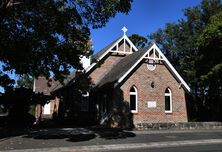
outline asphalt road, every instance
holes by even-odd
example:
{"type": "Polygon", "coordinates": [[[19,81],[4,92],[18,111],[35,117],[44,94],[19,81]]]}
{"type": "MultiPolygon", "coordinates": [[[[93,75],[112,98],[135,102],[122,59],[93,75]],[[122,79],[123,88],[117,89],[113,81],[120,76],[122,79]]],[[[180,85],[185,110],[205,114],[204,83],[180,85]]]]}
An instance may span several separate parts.
{"type": "MultiPolygon", "coordinates": [[[[147,149],[138,149],[128,150],[114,151],[117,152],[222,152],[222,144],[213,144],[211,145],[205,145],[191,146],[187,146],[171,147],[163,148],[147,149]]],[[[112,149],[111,151],[113,151],[112,149]]]]}
{"type": "MultiPolygon", "coordinates": [[[[94,146],[94,149],[98,144],[98,146],[109,145],[114,145],[114,148],[120,145],[128,144],[133,145],[146,144],[153,143],[157,145],[155,148],[144,148],[142,149],[137,146],[136,151],[150,151],[155,152],[155,151],[172,152],[176,151],[183,152],[188,151],[205,152],[209,152],[213,151],[218,152],[222,152],[222,144],[211,143],[210,142],[208,146],[206,141],[213,139],[222,141],[222,130],[199,130],[177,131],[131,131],[109,130],[99,130],[92,132],[94,133],[85,134],[85,131],[80,129],[76,131],[76,129],[70,130],[65,130],[46,129],[42,130],[38,130],[24,131],[19,132],[14,130],[17,134],[13,134],[13,130],[4,130],[4,132],[0,130],[0,151],[11,150],[20,150],[27,149],[28,152],[30,148],[31,149],[51,148],[62,147],[67,147],[66,152],[69,147],[72,151],[75,147],[81,147],[94,146]],[[158,148],[158,143],[163,142],[167,142],[172,143],[179,142],[183,143],[185,141],[193,141],[205,141],[205,145],[194,145],[186,146],[186,145],[170,147],[171,146],[166,146],[163,148],[158,148]],[[82,134],[79,135],[75,133],[83,131],[82,134]]],[[[125,150],[128,151],[134,151],[136,150],[125,150]]],[[[127,148],[127,145],[124,147],[127,148]]],[[[120,150],[123,151],[124,149],[120,150]]],[[[118,149],[113,150],[119,150],[118,149]]]]}

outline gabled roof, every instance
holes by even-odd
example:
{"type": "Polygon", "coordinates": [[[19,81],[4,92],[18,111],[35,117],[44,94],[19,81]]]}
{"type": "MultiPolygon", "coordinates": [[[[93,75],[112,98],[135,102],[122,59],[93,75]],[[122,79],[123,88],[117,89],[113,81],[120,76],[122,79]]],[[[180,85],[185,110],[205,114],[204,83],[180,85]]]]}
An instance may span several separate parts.
{"type": "Polygon", "coordinates": [[[98,84],[97,87],[100,87],[104,85],[110,84],[114,84],[114,88],[115,87],[124,80],[135,67],[145,58],[152,58],[154,57],[149,57],[149,54],[151,50],[155,49],[156,53],[159,55],[159,59],[164,63],[169,70],[175,77],[180,84],[181,84],[184,89],[190,92],[190,89],[186,82],[183,79],[171,64],[165,56],[160,50],[155,43],[152,43],[151,45],[129,55],[118,62],[111,71],[108,72],[104,77],[98,84]]]}
{"type": "Polygon", "coordinates": [[[154,43],[154,46],[155,48],[163,59],[163,61],[168,68],[171,72],[176,78],[179,82],[180,80],[180,83],[185,89],[186,90],[189,92],[191,91],[189,86],[188,85],[183,79],[180,75],[176,70],[165,56],[160,50],[158,46],[154,43]]]}
{"type": "Polygon", "coordinates": [[[49,80],[42,76],[37,79],[34,80],[34,88],[33,86],[34,90],[33,91],[37,93],[43,93],[45,95],[50,95],[51,93],[60,89],[67,85],[74,80],[76,74],[74,73],[76,72],[72,72],[65,80],[64,78],[63,84],[58,81],[56,81],[53,79],[49,79],[49,80]]]}
{"type": "Polygon", "coordinates": [[[150,47],[152,47],[152,43],[151,45],[139,50],[140,51],[134,52],[134,53],[127,56],[118,62],[110,72],[106,75],[105,75],[103,79],[99,82],[98,87],[100,87],[106,84],[114,83],[118,81],[134,64],[145,54],[150,47]]]}
{"type": "MultiPolygon", "coordinates": [[[[111,49],[124,39],[130,44],[135,51],[139,50],[135,47],[135,46],[125,34],[123,35],[114,41],[98,52],[94,55],[91,56],[92,61],[93,60],[96,60],[98,62],[104,58],[110,51],[111,53],[111,49]]],[[[90,71],[97,63],[93,63],[86,69],[86,73],[90,71]]]]}
{"type": "Polygon", "coordinates": [[[68,77],[64,79],[63,84],[59,83],[56,85],[55,86],[51,91],[51,93],[60,89],[66,86],[67,86],[74,81],[76,74],[75,70],[74,72],[73,72],[68,76],[66,76],[68,77]]]}
{"type": "Polygon", "coordinates": [[[122,38],[122,36],[118,38],[112,42],[104,48],[99,51],[95,54],[91,56],[91,59],[99,60],[100,57],[105,53],[106,53],[107,50],[113,46],[116,42],[122,38]]]}

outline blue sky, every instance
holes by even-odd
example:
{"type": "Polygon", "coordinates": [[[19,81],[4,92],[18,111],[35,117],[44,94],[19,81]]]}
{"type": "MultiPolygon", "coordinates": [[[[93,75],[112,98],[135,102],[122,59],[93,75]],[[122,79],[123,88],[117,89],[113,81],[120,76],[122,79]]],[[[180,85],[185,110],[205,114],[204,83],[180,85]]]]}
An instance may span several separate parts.
{"type": "Polygon", "coordinates": [[[96,52],[103,48],[117,38],[123,34],[121,30],[123,26],[126,26],[128,30],[127,35],[129,36],[132,34],[139,34],[145,36],[154,32],[159,28],[164,28],[165,24],[169,22],[177,22],[179,18],[184,18],[182,10],[188,7],[192,7],[201,3],[201,0],[134,0],[133,5],[132,3],[132,8],[128,15],[122,14],[117,14],[114,18],[110,19],[110,20],[104,28],[92,30],[91,33],[91,37],[93,41],[93,50],[96,52]]]}
{"type": "MultiPolygon", "coordinates": [[[[126,26],[128,29],[127,35],[129,36],[132,34],[139,34],[145,36],[154,32],[159,28],[164,28],[165,24],[169,22],[177,22],[179,18],[183,18],[183,9],[188,7],[192,7],[198,4],[200,4],[201,0],[134,0],[133,5],[132,3],[132,8],[128,15],[124,14],[118,14],[113,18],[111,18],[104,28],[96,29],[91,31],[91,38],[93,41],[93,50],[96,52],[103,48],[124,33],[121,30],[123,26],[126,26]]],[[[16,75],[8,73],[11,78],[15,79],[19,78],[16,75]]],[[[0,86],[0,92],[4,91],[0,86]]]]}

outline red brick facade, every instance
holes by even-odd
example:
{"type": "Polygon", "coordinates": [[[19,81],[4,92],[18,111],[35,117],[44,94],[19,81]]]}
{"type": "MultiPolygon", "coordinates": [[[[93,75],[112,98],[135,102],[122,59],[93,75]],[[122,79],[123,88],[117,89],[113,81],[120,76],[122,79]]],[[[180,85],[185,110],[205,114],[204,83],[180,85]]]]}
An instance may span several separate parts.
{"type": "Polygon", "coordinates": [[[116,55],[113,53],[106,58],[99,62],[97,66],[96,64],[97,68],[96,66],[95,70],[92,71],[92,74],[91,72],[89,76],[92,80],[92,83],[95,84],[97,84],[99,80],[101,80],[105,74],[113,68],[116,63],[120,61],[123,57],[125,57],[125,55],[123,56],[117,55],[116,55]]]}
{"type": "MultiPolygon", "coordinates": [[[[102,90],[105,94],[109,94],[109,104],[111,113],[114,113],[111,119],[111,127],[116,127],[120,126],[125,127],[129,126],[128,124],[124,125],[119,125],[118,119],[124,120],[124,122],[129,121],[124,118],[117,118],[125,116],[128,120],[129,115],[131,115],[132,122],[135,126],[140,123],[148,123],[171,122],[187,122],[188,120],[186,106],[186,101],[185,96],[186,92],[180,83],[165,65],[162,61],[157,61],[156,68],[152,71],[147,68],[147,60],[143,59],[141,63],[130,73],[118,87],[112,89],[111,94],[109,89],[108,93],[102,90]],[[130,90],[133,85],[137,88],[137,112],[130,114],[129,110],[130,94],[130,90]],[[165,91],[168,87],[172,93],[172,112],[165,112],[165,91]],[[148,107],[148,101],[153,101],[156,103],[156,107],[148,107]],[[151,86],[152,82],[154,86],[151,86]]],[[[112,68],[115,68],[116,64],[121,64],[121,59],[125,58],[126,56],[115,54],[108,54],[90,74],[89,76],[95,84],[99,82],[112,68]]],[[[129,47],[127,46],[125,51],[129,51],[129,47]]],[[[123,49],[122,45],[120,48],[123,49]]],[[[103,100],[100,101],[102,104],[103,100]]],[[[153,57],[153,54],[150,55],[153,57]]]]}
{"type": "MultiPolygon", "coordinates": [[[[188,120],[187,115],[185,93],[189,88],[184,81],[175,70],[154,43],[147,47],[137,51],[135,47],[128,39],[125,34],[93,57],[98,61],[90,64],[88,72],[86,68],[86,74],[91,81],[92,85],[89,90],[78,90],[74,82],[72,86],[67,86],[60,95],[63,99],[64,103],[70,103],[64,108],[68,108],[69,115],[79,117],[81,122],[83,114],[87,118],[93,119],[101,124],[106,121],[109,126],[114,127],[131,127],[141,123],[175,122],[187,122],[188,120]],[[79,109],[81,102],[81,91],[85,91],[89,92],[89,110],[82,113],[79,109]],[[130,89],[134,86],[137,91],[137,112],[130,112],[130,89]],[[170,89],[172,102],[172,112],[165,112],[165,92],[168,87],[170,89]],[[149,70],[147,66],[147,62],[153,60],[156,66],[154,70],[149,70]],[[152,106],[148,106],[148,102],[153,104],[152,106]]],[[[61,99],[56,98],[56,100],[51,102],[51,113],[57,113],[60,106],[60,111],[66,111],[61,108],[61,99]]],[[[45,89],[43,87],[37,91],[43,93],[45,89]]],[[[54,89],[49,89],[45,91],[47,92],[54,89]]]]}
{"type": "MultiPolygon", "coordinates": [[[[130,98],[130,89],[133,85],[137,88],[138,102],[137,100],[138,112],[136,113],[132,113],[133,119],[133,123],[135,126],[140,123],[147,123],[170,122],[188,122],[187,115],[185,94],[185,90],[183,89],[175,78],[162,62],[156,65],[155,70],[151,71],[147,68],[147,64],[145,60],[143,63],[135,70],[129,76],[120,87],[120,90],[116,89],[113,94],[116,96],[123,96],[121,97],[111,97],[113,104],[113,109],[116,109],[115,105],[122,106],[117,102],[121,102],[125,101],[129,102],[130,98]],[[166,113],[165,110],[165,96],[164,96],[166,88],[170,88],[172,92],[172,113],[166,113]],[[148,108],[148,101],[156,101],[156,108],[148,108]],[[152,89],[151,83],[154,82],[154,86],[152,89]]],[[[112,66],[119,60],[119,56],[109,56],[103,63],[103,64],[94,71],[91,78],[98,79],[103,76],[103,72],[104,72],[112,66]]],[[[112,127],[118,126],[114,121],[112,127]]]]}
{"type": "Polygon", "coordinates": [[[155,70],[151,71],[147,69],[147,63],[144,62],[139,68],[134,71],[131,75],[124,83],[121,87],[121,89],[123,92],[124,100],[129,102],[130,93],[130,89],[133,85],[137,88],[138,100],[137,104],[138,108],[138,112],[133,114],[133,118],[134,124],[143,123],[147,123],[170,122],[187,122],[187,117],[185,97],[185,93],[184,89],[180,87],[180,85],[166,67],[166,66],[161,63],[157,65],[155,70]],[[165,89],[169,87],[172,92],[172,113],[165,113],[165,89]],[[156,108],[148,108],[147,101],[156,101],[156,108]],[[154,86],[152,89],[151,84],[154,81],[154,86]]]}

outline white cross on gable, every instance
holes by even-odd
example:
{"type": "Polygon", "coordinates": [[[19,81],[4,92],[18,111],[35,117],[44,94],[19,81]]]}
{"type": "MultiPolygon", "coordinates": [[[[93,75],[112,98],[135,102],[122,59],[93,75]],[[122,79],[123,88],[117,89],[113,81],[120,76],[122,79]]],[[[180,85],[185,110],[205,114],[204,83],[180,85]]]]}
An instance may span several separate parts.
{"type": "Polygon", "coordinates": [[[127,34],[125,33],[129,30],[124,26],[122,29],[122,30],[124,33],[125,36],[127,34]]]}

